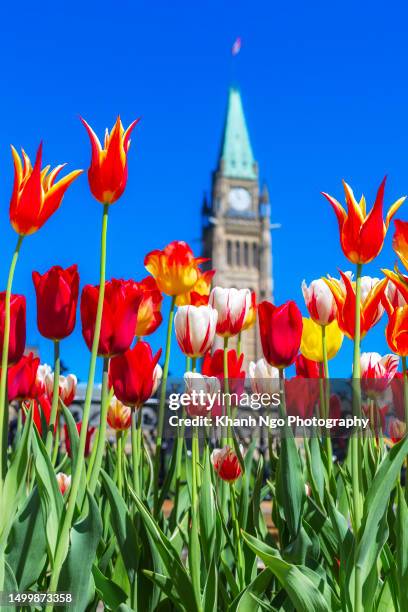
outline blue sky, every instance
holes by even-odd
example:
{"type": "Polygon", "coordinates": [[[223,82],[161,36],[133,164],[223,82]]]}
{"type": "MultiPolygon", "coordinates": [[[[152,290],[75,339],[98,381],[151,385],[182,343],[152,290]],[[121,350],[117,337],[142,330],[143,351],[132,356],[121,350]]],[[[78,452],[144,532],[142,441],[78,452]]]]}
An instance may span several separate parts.
{"type": "MultiPolygon", "coordinates": [[[[270,190],[273,220],[283,226],[273,234],[275,297],[278,304],[292,297],[303,307],[299,283],[350,267],[340,250],[333,212],[319,193],[322,189],[342,198],[341,179],[346,178],[359,194],[363,190],[370,203],[384,174],[389,174],[386,204],[408,191],[407,51],[405,42],[407,10],[402,1],[385,6],[380,2],[302,2],[274,3],[266,1],[143,2],[121,1],[57,2],[3,4],[0,10],[0,61],[1,99],[0,164],[1,282],[4,287],[9,261],[16,238],[8,223],[8,207],[13,175],[9,145],[24,146],[32,157],[40,140],[44,139],[44,160],[53,164],[66,161],[70,169],[89,166],[89,142],[77,115],[82,114],[101,136],[106,125],[111,126],[119,112],[126,124],[139,115],[143,119],[134,132],[129,162],[129,183],[124,197],[112,207],[109,224],[108,277],[143,278],[143,254],[174,239],[186,239],[197,252],[200,248],[200,209],[203,193],[210,185],[210,174],[216,163],[231,72],[230,46],[238,35],[244,43],[235,65],[235,76],[240,86],[255,156],[270,190]]],[[[39,346],[43,360],[50,360],[50,345],[35,330],[35,308],[31,270],[43,272],[54,264],[79,264],[81,283],[97,283],[101,206],[90,196],[85,175],[69,191],[60,210],[39,233],[24,241],[13,290],[28,295],[28,342],[39,346]]],[[[83,379],[87,376],[88,354],[79,329],[62,344],[63,361],[83,379]]],[[[366,271],[377,275],[381,266],[393,267],[395,259],[389,234],[383,253],[366,271]]],[[[352,348],[347,340],[332,371],[335,375],[348,375],[352,348]]],[[[381,322],[363,343],[366,350],[386,351],[381,322]]],[[[183,363],[174,344],[175,371],[183,363]]],[[[163,342],[160,332],[152,339],[155,348],[163,342]]],[[[399,215],[408,219],[408,203],[399,215]]]]}

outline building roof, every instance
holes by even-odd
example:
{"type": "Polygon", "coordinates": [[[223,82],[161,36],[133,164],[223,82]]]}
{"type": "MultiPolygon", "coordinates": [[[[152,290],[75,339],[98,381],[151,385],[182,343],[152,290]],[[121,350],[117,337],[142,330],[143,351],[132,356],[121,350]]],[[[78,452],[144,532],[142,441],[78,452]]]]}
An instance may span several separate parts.
{"type": "Polygon", "coordinates": [[[221,147],[220,160],[221,171],[224,176],[232,178],[255,180],[257,177],[254,158],[244,114],[240,92],[236,87],[230,87],[229,92],[226,119],[221,147]]]}

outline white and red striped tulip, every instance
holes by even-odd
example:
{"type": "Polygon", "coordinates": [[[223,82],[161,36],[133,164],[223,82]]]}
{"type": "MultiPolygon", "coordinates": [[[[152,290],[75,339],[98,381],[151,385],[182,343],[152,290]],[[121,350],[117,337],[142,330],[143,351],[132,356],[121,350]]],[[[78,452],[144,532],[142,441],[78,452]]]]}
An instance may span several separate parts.
{"type": "Polygon", "coordinates": [[[318,279],[312,281],[308,287],[304,280],[301,287],[306,306],[311,318],[317,323],[321,325],[327,325],[333,321],[336,318],[337,308],[333,295],[331,291],[323,279],[318,279]]]}
{"type": "Polygon", "coordinates": [[[251,307],[251,293],[249,289],[241,289],[216,287],[212,289],[209,300],[209,304],[218,312],[218,318],[216,332],[219,336],[226,337],[236,336],[243,328],[246,317],[251,307]]]}
{"type": "Polygon", "coordinates": [[[174,320],[175,330],[178,343],[181,349],[185,355],[194,358],[201,357],[210,349],[213,342],[216,331],[217,317],[217,311],[209,305],[194,306],[192,305],[187,305],[178,307],[174,320]]]}
{"type": "MultiPolygon", "coordinates": [[[[75,398],[77,385],[77,378],[74,374],[70,374],[66,376],[60,375],[59,380],[59,397],[66,407],[67,406],[71,405],[75,398]]],[[[53,396],[54,374],[52,371],[46,373],[44,381],[46,392],[51,402],[53,396]]]]}
{"type": "Polygon", "coordinates": [[[363,352],[360,358],[360,365],[362,385],[368,396],[373,397],[385,391],[394,377],[398,369],[399,363],[399,357],[393,354],[389,354],[382,356],[376,352],[363,352]]]}

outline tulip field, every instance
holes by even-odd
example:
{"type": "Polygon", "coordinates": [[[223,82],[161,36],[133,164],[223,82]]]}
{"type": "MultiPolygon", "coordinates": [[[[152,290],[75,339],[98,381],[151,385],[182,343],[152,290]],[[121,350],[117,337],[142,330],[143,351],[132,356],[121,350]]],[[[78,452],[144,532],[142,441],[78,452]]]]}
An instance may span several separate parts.
{"type": "Polygon", "coordinates": [[[125,131],[119,118],[102,143],[83,119],[91,143],[91,161],[87,175],[90,193],[101,212],[100,268],[95,271],[95,284],[81,287],[77,265],[31,272],[36,296],[38,332],[53,345],[54,361],[50,366],[26,348],[26,300],[13,281],[19,258],[27,256],[23,247],[59,208],[73,180],[86,180],[79,169],[60,177],[63,166],[43,167],[41,145],[33,165],[26,153],[13,150],[14,182],[10,205],[10,223],[17,236],[5,290],[0,295],[0,610],[148,611],[223,612],[283,611],[312,612],[408,611],[408,485],[406,480],[408,399],[408,275],[408,222],[396,220],[392,246],[401,263],[392,270],[378,270],[378,279],[364,275],[364,266],[379,255],[392,219],[406,198],[392,204],[384,219],[385,179],[371,208],[344,183],[346,206],[324,193],[338,220],[340,245],[353,270],[303,283],[293,300],[280,305],[260,300],[248,289],[212,286],[211,263],[194,254],[186,242],[178,240],[145,255],[145,279],[105,279],[109,218],[126,190],[130,137],[138,122],[134,121],[125,131]],[[81,325],[84,352],[89,354],[89,374],[79,420],[72,406],[78,390],[75,372],[63,373],[64,339],[81,325]],[[354,343],[353,365],[343,374],[351,392],[347,400],[337,392],[328,368],[344,341],[354,343]],[[361,339],[381,320],[389,348],[388,355],[360,352],[361,339]],[[266,426],[264,446],[256,433],[240,436],[240,416],[245,405],[246,418],[277,420],[277,432],[266,426]],[[258,327],[264,357],[244,366],[243,338],[254,325],[258,327]],[[180,372],[182,387],[176,399],[170,392],[169,369],[176,350],[185,355],[185,372],[180,372]],[[91,427],[91,410],[99,362],[103,371],[97,427],[91,427]],[[152,445],[147,444],[142,415],[147,402],[157,413],[152,445]],[[148,337],[163,328],[164,346],[154,354],[148,337]]]}

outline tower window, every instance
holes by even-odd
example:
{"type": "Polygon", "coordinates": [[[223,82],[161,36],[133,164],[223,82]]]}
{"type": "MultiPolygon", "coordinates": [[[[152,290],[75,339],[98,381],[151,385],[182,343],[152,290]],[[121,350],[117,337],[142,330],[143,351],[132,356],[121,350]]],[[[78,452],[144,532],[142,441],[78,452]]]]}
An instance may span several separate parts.
{"type": "Polygon", "coordinates": [[[227,261],[228,265],[232,265],[232,244],[230,240],[228,240],[227,243],[227,261]]]}
{"type": "Polygon", "coordinates": [[[253,243],[252,248],[252,254],[253,262],[252,262],[254,267],[257,268],[259,267],[259,256],[258,245],[255,243],[253,243]]]}
{"type": "Polygon", "coordinates": [[[240,266],[241,264],[241,258],[240,247],[240,243],[238,240],[236,243],[236,262],[235,262],[237,266],[240,266]]]}
{"type": "Polygon", "coordinates": [[[244,263],[245,267],[249,267],[249,246],[247,242],[244,242],[244,263]]]}

